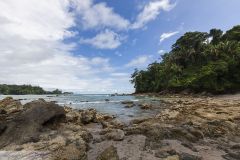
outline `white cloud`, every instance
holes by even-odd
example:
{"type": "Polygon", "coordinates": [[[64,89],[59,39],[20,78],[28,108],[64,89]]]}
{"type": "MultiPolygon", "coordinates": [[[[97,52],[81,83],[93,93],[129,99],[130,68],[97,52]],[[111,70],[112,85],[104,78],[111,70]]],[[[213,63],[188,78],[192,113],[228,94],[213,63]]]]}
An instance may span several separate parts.
{"type": "Polygon", "coordinates": [[[6,1],[1,1],[0,4],[1,11],[0,12],[0,24],[1,22],[0,28],[2,37],[7,36],[18,36],[28,40],[58,40],[72,35],[73,33],[65,29],[74,26],[74,20],[72,14],[67,11],[69,5],[68,1],[61,0],[59,1],[55,0],[47,1],[31,0],[33,1],[25,0],[18,1],[14,0],[10,0],[6,1]]]}
{"type": "MultiPolygon", "coordinates": [[[[84,92],[107,92],[120,91],[133,91],[132,87],[129,82],[129,76],[123,72],[119,72],[116,68],[112,67],[108,58],[95,57],[91,58],[73,55],[72,52],[78,44],[74,43],[69,44],[65,43],[66,38],[73,37],[79,33],[71,31],[72,27],[87,29],[106,29],[92,38],[86,39],[82,39],[81,43],[90,44],[97,48],[106,49],[113,49],[120,46],[124,38],[116,33],[116,31],[130,29],[131,25],[129,21],[118,14],[110,7],[103,3],[96,3],[92,0],[20,0],[4,0],[0,2],[0,53],[0,83],[15,84],[28,84],[39,85],[45,88],[55,88],[77,90],[84,92]]],[[[138,16],[132,28],[140,28],[158,16],[161,10],[168,11],[174,6],[167,0],[155,0],[146,5],[138,16]]],[[[151,60],[151,56],[140,56],[125,65],[125,67],[137,67],[146,66],[151,60]]]]}
{"type": "Polygon", "coordinates": [[[144,27],[145,25],[146,24],[151,21],[156,19],[158,15],[159,15],[161,10],[166,11],[168,11],[174,8],[175,4],[171,4],[170,0],[155,0],[150,2],[146,5],[143,8],[142,13],[141,11],[137,17],[136,22],[133,23],[131,27],[132,29],[136,29],[144,27]]]}
{"type": "Polygon", "coordinates": [[[169,38],[179,33],[179,31],[174,31],[176,32],[171,32],[163,33],[160,37],[160,43],[169,38]]]}
{"type": "Polygon", "coordinates": [[[110,30],[106,29],[106,30],[96,35],[95,37],[87,39],[81,39],[80,42],[82,44],[89,44],[99,49],[114,49],[120,46],[121,44],[121,42],[124,38],[121,37],[116,33],[110,30]]]}
{"type": "Polygon", "coordinates": [[[128,73],[117,72],[115,73],[110,74],[115,77],[129,77],[130,74],[128,73]]]}
{"type": "Polygon", "coordinates": [[[152,56],[145,55],[141,55],[143,56],[140,56],[132,60],[127,64],[124,66],[129,67],[133,67],[140,68],[145,67],[151,62],[152,56]]]}
{"type": "Polygon", "coordinates": [[[106,3],[99,3],[95,4],[94,5],[93,0],[72,0],[73,7],[77,10],[77,15],[80,16],[81,21],[80,22],[83,26],[86,29],[99,28],[104,27],[108,27],[120,30],[125,29],[127,29],[130,24],[130,22],[114,12],[113,8],[107,6],[106,3]]]}
{"type": "Polygon", "coordinates": [[[77,24],[73,12],[69,12],[69,8],[72,4],[67,0],[53,0],[49,1],[37,0],[8,0],[6,1],[0,1],[0,58],[0,83],[13,84],[26,84],[39,85],[45,88],[55,88],[75,90],[79,90],[82,92],[112,92],[117,90],[117,84],[121,83],[122,86],[119,91],[124,90],[130,92],[131,89],[128,77],[116,77],[110,75],[116,71],[110,64],[109,59],[99,57],[87,58],[83,56],[75,56],[71,54],[71,51],[75,49],[76,44],[66,44],[63,40],[67,37],[76,35],[75,33],[68,30],[77,24]],[[126,83],[127,88],[123,87],[126,83]]]}
{"type": "Polygon", "coordinates": [[[167,51],[163,50],[159,50],[158,53],[159,54],[161,55],[165,53],[167,51]]]}

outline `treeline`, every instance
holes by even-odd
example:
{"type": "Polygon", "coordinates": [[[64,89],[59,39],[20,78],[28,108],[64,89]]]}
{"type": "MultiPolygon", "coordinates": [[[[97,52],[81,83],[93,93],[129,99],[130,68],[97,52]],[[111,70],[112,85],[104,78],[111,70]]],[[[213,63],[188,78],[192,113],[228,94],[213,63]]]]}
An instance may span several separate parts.
{"type": "Polygon", "coordinates": [[[187,32],[174,43],[170,52],[163,55],[161,63],[155,62],[149,65],[146,70],[137,70],[132,74],[132,78],[131,82],[135,85],[136,93],[155,92],[179,92],[183,91],[198,92],[207,92],[216,94],[240,91],[240,25],[238,25],[229,30],[225,33],[219,29],[211,29],[209,33],[205,32],[187,32]]]}
{"type": "Polygon", "coordinates": [[[7,95],[21,95],[34,94],[38,95],[45,94],[62,94],[62,91],[61,91],[57,89],[53,91],[46,91],[41,88],[42,87],[27,85],[12,85],[0,84],[0,94],[7,95]]]}

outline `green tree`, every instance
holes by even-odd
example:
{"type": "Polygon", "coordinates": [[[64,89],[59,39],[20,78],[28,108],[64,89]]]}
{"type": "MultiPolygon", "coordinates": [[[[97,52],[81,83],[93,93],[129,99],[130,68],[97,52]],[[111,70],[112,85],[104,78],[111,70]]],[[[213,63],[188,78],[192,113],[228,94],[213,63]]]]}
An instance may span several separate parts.
{"type": "Polygon", "coordinates": [[[211,38],[212,36],[212,40],[211,43],[214,45],[218,44],[221,40],[223,33],[223,31],[219,29],[212,29],[210,30],[210,34],[209,34],[211,38]]]}
{"type": "Polygon", "coordinates": [[[136,69],[132,75],[132,83],[133,83],[137,93],[169,91],[174,92],[179,92],[186,89],[189,89],[195,92],[200,92],[205,91],[213,93],[222,93],[240,91],[240,26],[235,26],[224,34],[220,29],[211,29],[209,33],[203,32],[187,32],[174,43],[170,52],[165,54],[161,57],[161,62],[155,62],[149,65],[146,70],[138,70],[136,69]]]}

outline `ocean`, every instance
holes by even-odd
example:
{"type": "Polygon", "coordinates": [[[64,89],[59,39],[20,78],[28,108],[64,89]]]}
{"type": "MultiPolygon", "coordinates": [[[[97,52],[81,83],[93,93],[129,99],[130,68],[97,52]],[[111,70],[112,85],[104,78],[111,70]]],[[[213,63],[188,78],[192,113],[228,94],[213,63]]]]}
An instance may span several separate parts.
{"type": "Polygon", "coordinates": [[[73,94],[71,95],[58,95],[60,96],[52,95],[0,95],[0,100],[8,96],[21,100],[21,103],[24,104],[37,99],[42,98],[46,100],[47,101],[54,101],[58,104],[62,106],[67,106],[71,107],[75,109],[84,109],[93,108],[97,110],[98,112],[110,114],[115,116],[121,120],[127,122],[128,122],[132,119],[146,117],[150,117],[156,114],[156,110],[143,110],[138,106],[137,105],[131,108],[125,108],[125,105],[121,103],[124,101],[133,101],[136,103],[145,103],[147,100],[148,102],[152,100],[150,97],[142,96],[129,96],[131,95],[123,96],[112,96],[108,94],[73,94]]]}

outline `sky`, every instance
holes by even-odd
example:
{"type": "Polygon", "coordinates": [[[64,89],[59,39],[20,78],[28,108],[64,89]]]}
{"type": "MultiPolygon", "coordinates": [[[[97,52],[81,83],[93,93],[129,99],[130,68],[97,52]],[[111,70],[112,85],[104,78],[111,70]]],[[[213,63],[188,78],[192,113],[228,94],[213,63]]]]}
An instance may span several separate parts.
{"type": "Polygon", "coordinates": [[[48,90],[58,88],[64,91],[72,91],[78,93],[130,93],[134,92],[133,85],[129,82],[131,74],[135,68],[141,69],[145,69],[147,65],[155,61],[160,61],[160,57],[171,49],[171,45],[181,36],[186,32],[191,31],[200,31],[207,32],[213,28],[218,28],[225,31],[240,23],[240,0],[103,0],[11,0],[0,0],[0,84],[28,84],[40,86],[48,90]]]}

